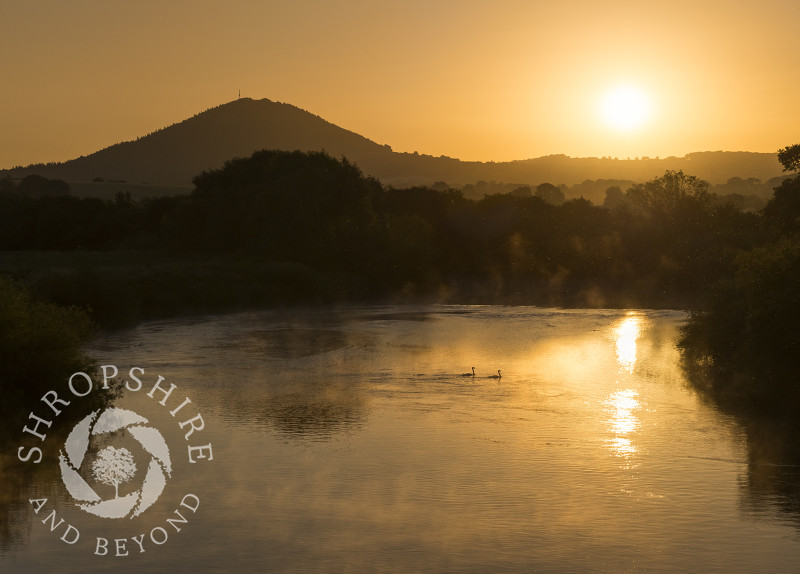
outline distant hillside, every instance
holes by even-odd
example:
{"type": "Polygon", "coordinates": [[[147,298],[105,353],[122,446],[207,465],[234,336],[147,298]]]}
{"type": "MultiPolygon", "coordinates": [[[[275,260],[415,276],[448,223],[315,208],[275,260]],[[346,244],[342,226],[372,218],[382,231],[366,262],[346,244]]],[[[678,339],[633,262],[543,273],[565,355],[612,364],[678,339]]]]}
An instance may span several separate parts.
{"type": "Polygon", "coordinates": [[[32,173],[73,182],[88,181],[99,178],[111,181],[173,185],[187,184],[203,170],[221,167],[225,161],[234,157],[247,157],[259,149],[272,149],[314,151],[324,150],[334,157],[344,156],[359,165],[365,173],[394,186],[425,184],[443,181],[455,187],[482,181],[489,181],[535,185],[546,182],[571,186],[586,180],[607,179],[642,181],[663,174],[665,170],[682,170],[717,185],[732,177],[755,178],[765,181],[782,173],[776,154],[741,152],[699,152],[682,157],[629,159],[597,158],[574,158],[558,155],[508,162],[465,162],[452,158],[393,152],[388,145],[381,145],[289,104],[243,98],[208,110],[188,119],[135,140],[114,145],[87,156],[56,164],[39,164],[0,172],[18,178],[32,173]]]}

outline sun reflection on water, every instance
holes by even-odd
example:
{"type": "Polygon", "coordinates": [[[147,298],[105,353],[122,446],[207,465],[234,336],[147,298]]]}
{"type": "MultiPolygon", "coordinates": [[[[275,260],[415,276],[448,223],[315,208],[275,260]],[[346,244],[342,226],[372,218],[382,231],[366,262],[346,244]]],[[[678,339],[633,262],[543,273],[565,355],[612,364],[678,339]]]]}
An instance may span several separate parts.
{"type": "Polygon", "coordinates": [[[638,450],[629,438],[616,437],[610,441],[610,449],[617,455],[625,457],[635,454],[638,450]]]}
{"type": "Polygon", "coordinates": [[[637,354],[637,340],[640,335],[640,329],[641,319],[638,315],[632,314],[626,317],[617,327],[614,332],[616,339],[616,351],[617,361],[621,368],[627,372],[632,373],[636,362],[637,354]]]}
{"type": "Polygon", "coordinates": [[[629,436],[639,428],[640,422],[638,415],[641,405],[638,399],[638,392],[633,389],[624,389],[611,394],[603,402],[603,406],[610,414],[608,421],[612,432],[616,435],[609,441],[611,451],[620,456],[629,456],[639,451],[629,436]]]}

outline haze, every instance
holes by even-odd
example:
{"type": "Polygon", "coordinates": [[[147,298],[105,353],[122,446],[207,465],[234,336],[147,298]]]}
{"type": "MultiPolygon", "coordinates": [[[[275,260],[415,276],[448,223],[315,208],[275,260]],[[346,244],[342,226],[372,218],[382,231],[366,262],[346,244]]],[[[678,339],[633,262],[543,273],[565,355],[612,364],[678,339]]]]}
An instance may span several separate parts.
{"type": "Polygon", "coordinates": [[[125,3],[93,1],[4,3],[0,45],[3,88],[0,92],[0,167],[66,160],[145,134],[242,95],[288,102],[394,149],[483,161],[505,161],[561,153],[573,156],[657,157],[709,150],[772,152],[796,141],[800,126],[796,103],[800,85],[800,39],[794,28],[800,16],[800,3],[790,0],[712,2],[680,0],[658,6],[631,1],[484,2],[470,1],[379,3],[351,0],[336,3],[313,1],[292,3],[209,0],[125,3]],[[598,111],[605,93],[630,85],[648,97],[648,118],[629,129],[615,129],[598,111]]]}

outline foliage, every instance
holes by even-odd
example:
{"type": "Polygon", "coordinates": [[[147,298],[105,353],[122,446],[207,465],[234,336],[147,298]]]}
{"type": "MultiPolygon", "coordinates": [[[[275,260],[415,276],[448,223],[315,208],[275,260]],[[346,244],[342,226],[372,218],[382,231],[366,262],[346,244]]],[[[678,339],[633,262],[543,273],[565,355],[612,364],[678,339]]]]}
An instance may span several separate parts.
{"type": "Polygon", "coordinates": [[[795,409],[800,403],[800,387],[797,383],[795,368],[800,346],[796,333],[800,318],[797,302],[800,298],[800,244],[788,239],[777,243],[740,253],[737,259],[735,272],[718,283],[709,295],[705,311],[696,314],[684,329],[680,345],[686,366],[700,386],[720,401],[756,409],[795,409]]]}
{"type": "Polygon", "coordinates": [[[607,188],[605,192],[605,197],[603,207],[610,209],[615,209],[621,206],[625,201],[625,195],[619,186],[614,185],[607,188]]]}
{"type": "Polygon", "coordinates": [[[70,195],[70,187],[65,181],[57,179],[49,179],[39,175],[32,174],[26,176],[22,179],[17,187],[17,191],[33,196],[66,195],[70,195]]]}
{"type": "MultiPolygon", "coordinates": [[[[767,406],[781,396],[796,406],[800,394],[784,371],[798,351],[793,330],[800,320],[795,303],[800,297],[800,175],[781,178],[762,214],[715,195],[705,181],[677,170],[624,189],[609,179],[603,208],[581,198],[565,201],[560,188],[541,183],[534,193],[524,186],[470,200],[446,185],[394,189],[363,175],[355,164],[325,154],[264,150],[196,176],[192,195],[139,200],[120,192],[113,201],[21,192],[11,179],[0,180],[0,273],[26,282],[37,297],[63,307],[37,301],[7,280],[0,284],[0,359],[6,367],[0,381],[6,397],[33,396],[87,363],[78,348],[88,329],[87,313],[103,326],[120,326],[148,318],[264,306],[381,298],[574,306],[672,307],[696,309],[681,341],[685,362],[709,392],[767,406]],[[33,264],[45,251],[49,258],[47,264],[33,264]]],[[[778,157],[789,171],[799,168],[800,145],[781,149],[778,157]]],[[[758,180],[732,180],[727,187],[748,191],[759,186],[758,180]]]]}
{"type": "Polygon", "coordinates": [[[16,185],[13,179],[8,175],[0,178],[0,193],[6,193],[15,191],[16,185]]]}
{"type": "Polygon", "coordinates": [[[265,150],[198,175],[192,195],[138,201],[121,193],[112,201],[66,197],[31,197],[17,193],[0,193],[0,248],[6,250],[66,250],[61,268],[21,269],[16,265],[6,271],[28,281],[45,300],[86,308],[103,325],[123,325],[148,317],[292,302],[395,297],[437,297],[484,302],[518,302],[559,305],[683,306],[697,304],[698,296],[720,274],[732,270],[734,250],[760,242],[758,217],[723,203],[708,201],[705,183],[681,172],[666,172],[662,177],[633,187],[626,193],[611,186],[607,210],[583,200],[564,201],[561,190],[549,184],[538,185],[535,196],[528,187],[472,200],[447,187],[391,189],[362,174],[354,164],[324,154],[265,150]],[[69,253],[103,250],[115,255],[116,263],[75,263],[69,253]]]}
{"type": "MultiPolygon", "coordinates": [[[[717,274],[717,280],[709,291],[703,311],[694,315],[684,329],[680,345],[687,371],[694,383],[720,402],[751,410],[795,412],[800,403],[800,387],[797,383],[796,367],[800,346],[796,333],[800,318],[797,302],[800,298],[800,175],[782,180],[763,211],[763,223],[773,241],[747,242],[740,246],[732,272],[717,274]]],[[[797,170],[800,165],[800,144],[779,150],[779,159],[787,170],[797,170]]]]}
{"type": "Polygon", "coordinates": [[[781,149],[778,152],[778,158],[784,169],[784,171],[800,171],[800,144],[795,144],[781,149]]]}
{"type": "Polygon", "coordinates": [[[147,200],[135,205],[122,196],[111,202],[93,198],[79,198],[66,195],[57,196],[47,195],[39,197],[13,192],[0,193],[0,250],[36,250],[115,249],[153,246],[162,241],[164,236],[170,232],[170,222],[180,198],[167,198],[147,200]]]}
{"type": "Polygon", "coordinates": [[[359,268],[361,264],[353,252],[379,230],[373,226],[372,196],[380,191],[380,185],[373,180],[363,177],[359,169],[345,159],[338,161],[323,153],[265,151],[257,152],[250,158],[230,160],[222,169],[202,173],[195,180],[196,189],[177,223],[178,228],[177,243],[184,249],[217,252],[256,252],[273,261],[295,261],[325,268],[359,268]]]}
{"type": "Polygon", "coordinates": [[[36,297],[63,306],[78,306],[102,327],[115,328],[129,326],[143,320],[278,305],[324,303],[340,298],[349,287],[338,274],[320,272],[302,264],[268,262],[246,254],[211,255],[132,251],[97,252],[12,253],[0,258],[0,273],[11,274],[25,282],[36,297]]]}
{"type": "Polygon", "coordinates": [[[663,176],[643,183],[634,184],[627,193],[630,202],[642,210],[650,213],[660,214],[669,213],[679,208],[683,202],[693,199],[702,203],[707,197],[708,183],[694,176],[685,174],[681,171],[671,171],[667,170],[663,176]]]}
{"type": "Polygon", "coordinates": [[[795,234],[800,230],[800,175],[783,180],[779,186],[775,188],[773,197],[768,202],[763,211],[765,222],[776,230],[779,235],[785,236],[795,234]]]}
{"type": "Polygon", "coordinates": [[[73,373],[79,371],[90,372],[94,363],[84,355],[81,347],[91,332],[91,325],[86,315],[75,308],[67,308],[37,301],[24,289],[5,279],[0,278],[0,363],[3,367],[0,373],[0,387],[3,397],[3,410],[13,408],[21,404],[34,404],[46,390],[58,387],[73,373]]]}
{"type": "Polygon", "coordinates": [[[536,186],[536,190],[535,195],[542,198],[545,201],[553,205],[562,205],[566,200],[565,196],[562,190],[550,183],[543,183],[536,186]]]}

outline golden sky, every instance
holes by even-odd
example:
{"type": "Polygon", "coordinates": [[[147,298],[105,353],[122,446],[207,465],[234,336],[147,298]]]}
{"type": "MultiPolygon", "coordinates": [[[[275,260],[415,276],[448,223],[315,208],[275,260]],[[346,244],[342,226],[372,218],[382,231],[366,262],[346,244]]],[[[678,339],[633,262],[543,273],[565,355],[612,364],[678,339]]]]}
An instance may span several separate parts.
{"type": "Polygon", "coordinates": [[[146,134],[238,97],[266,98],[293,104],[396,150],[485,161],[505,161],[561,153],[573,156],[660,157],[712,150],[772,152],[800,141],[800,3],[796,0],[636,0],[458,1],[300,0],[293,2],[242,0],[140,1],[114,0],[34,0],[27,2],[2,1],[0,9],[0,168],[37,162],[62,161],[146,134]],[[607,93],[638,94],[609,102],[607,93]],[[616,120],[602,110],[616,109],[616,120]]]}

